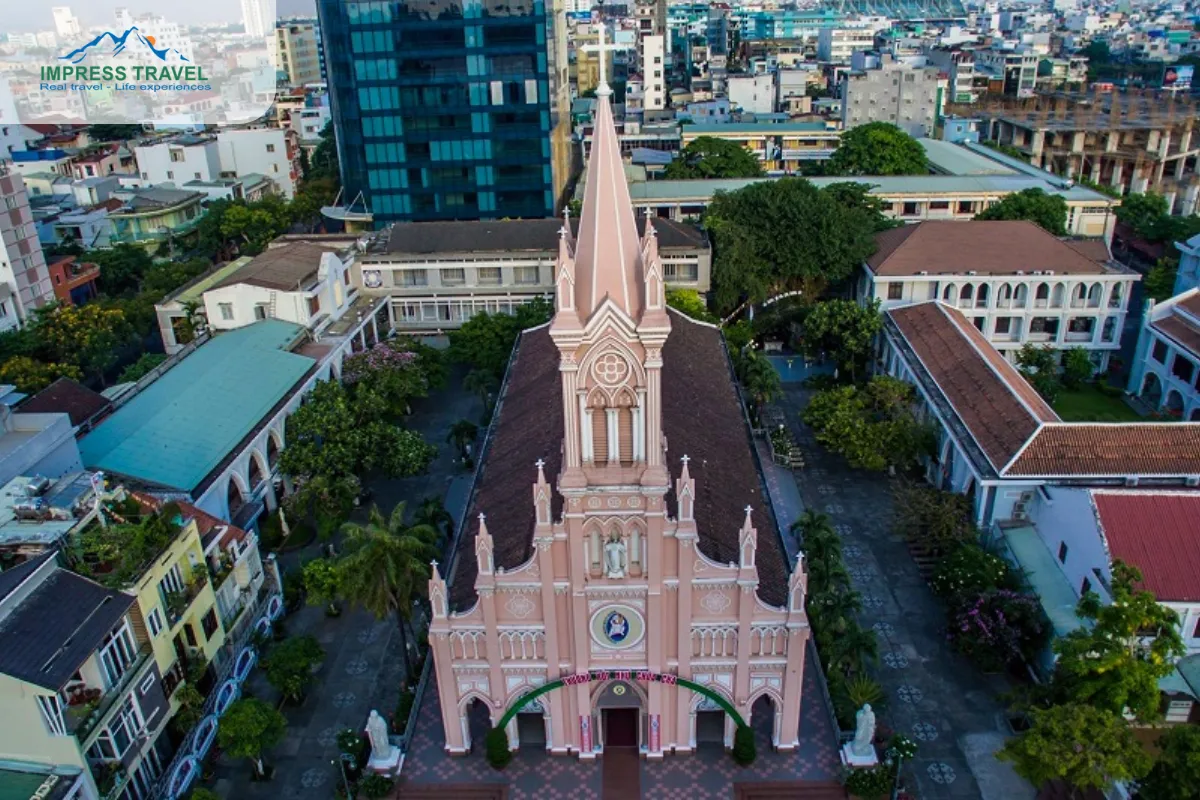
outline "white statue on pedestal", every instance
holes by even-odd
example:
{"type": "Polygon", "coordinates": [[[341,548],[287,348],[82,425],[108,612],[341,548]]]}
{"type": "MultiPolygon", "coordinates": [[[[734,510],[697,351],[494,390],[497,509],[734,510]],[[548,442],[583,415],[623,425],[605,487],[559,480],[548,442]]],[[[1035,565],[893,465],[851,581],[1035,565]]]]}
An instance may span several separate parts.
{"type": "Polygon", "coordinates": [[[392,754],[392,746],[388,738],[388,730],[386,721],[378,714],[377,710],[372,710],[367,723],[366,730],[371,746],[371,759],[388,760],[392,754]]]}
{"type": "Polygon", "coordinates": [[[605,555],[607,578],[624,578],[626,565],[626,546],[620,538],[613,536],[605,546],[605,555]]]}
{"type": "Polygon", "coordinates": [[[857,756],[864,757],[874,754],[873,741],[876,723],[875,716],[869,704],[865,704],[856,714],[856,729],[851,751],[857,756]]]}

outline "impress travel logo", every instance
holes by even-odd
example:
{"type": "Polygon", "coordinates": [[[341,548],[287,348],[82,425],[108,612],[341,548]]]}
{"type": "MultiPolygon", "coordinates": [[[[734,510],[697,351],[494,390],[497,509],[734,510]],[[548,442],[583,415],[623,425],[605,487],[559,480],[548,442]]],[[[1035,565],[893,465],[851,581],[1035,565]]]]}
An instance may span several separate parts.
{"type": "Polygon", "coordinates": [[[159,44],[154,36],[132,26],[119,35],[111,31],[105,31],[87,43],[58,58],[67,64],[42,65],[41,70],[42,89],[52,91],[56,88],[68,88],[64,85],[54,86],[52,82],[67,81],[86,81],[92,84],[71,84],[70,89],[105,88],[103,84],[130,80],[151,83],[122,84],[106,87],[119,90],[154,90],[153,82],[171,82],[173,89],[210,88],[202,66],[192,64],[187,57],[176,48],[159,44]],[[84,63],[98,58],[119,59],[121,63],[92,64],[84,63]],[[149,61],[152,56],[160,63],[125,63],[132,59],[149,61]]]}

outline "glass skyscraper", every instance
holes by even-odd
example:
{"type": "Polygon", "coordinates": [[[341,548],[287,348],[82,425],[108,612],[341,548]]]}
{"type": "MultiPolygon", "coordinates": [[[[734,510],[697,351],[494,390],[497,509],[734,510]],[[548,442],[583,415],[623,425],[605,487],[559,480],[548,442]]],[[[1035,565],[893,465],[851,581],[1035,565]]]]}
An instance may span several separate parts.
{"type": "Polygon", "coordinates": [[[377,226],[402,221],[554,216],[570,169],[565,24],[561,0],[397,0],[391,1],[317,0],[340,160],[344,203],[351,204],[361,195],[377,226]]]}

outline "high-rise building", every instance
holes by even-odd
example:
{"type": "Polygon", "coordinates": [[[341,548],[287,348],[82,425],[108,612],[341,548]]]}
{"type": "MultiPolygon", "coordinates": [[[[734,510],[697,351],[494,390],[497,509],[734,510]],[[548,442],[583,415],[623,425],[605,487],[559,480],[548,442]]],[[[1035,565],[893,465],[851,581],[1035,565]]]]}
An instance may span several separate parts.
{"type": "Polygon", "coordinates": [[[56,35],[62,39],[69,40],[79,37],[82,33],[82,28],[78,20],[74,15],[70,7],[53,7],[52,12],[56,35]]]}
{"type": "Polygon", "coordinates": [[[364,206],[376,225],[393,221],[552,216],[555,212],[569,173],[569,127],[565,19],[560,0],[487,0],[479,4],[450,0],[365,5],[337,0],[318,0],[318,13],[325,45],[327,76],[342,173],[343,198],[358,211],[364,206]]]}
{"type": "Polygon", "coordinates": [[[293,19],[277,21],[275,29],[275,56],[276,69],[287,74],[288,85],[301,86],[318,83],[322,80],[322,74],[320,54],[318,49],[316,27],[312,20],[293,19]]]}
{"type": "Polygon", "coordinates": [[[269,39],[274,30],[275,4],[274,0],[241,0],[243,22],[246,35],[256,39],[269,39]]]}
{"type": "Polygon", "coordinates": [[[8,330],[22,325],[36,309],[55,300],[53,289],[32,215],[24,182],[20,173],[9,170],[6,163],[0,162],[0,238],[0,330],[8,330]]]}
{"type": "Polygon", "coordinates": [[[940,70],[936,67],[916,67],[895,61],[891,56],[860,53],[853,55],[854,68],[842,74],[840,94],[842,99],[842,123],[845,130],[875,122],[890,122],[915,137],[928,137],[933,134],[938,114],[940,70]]]}

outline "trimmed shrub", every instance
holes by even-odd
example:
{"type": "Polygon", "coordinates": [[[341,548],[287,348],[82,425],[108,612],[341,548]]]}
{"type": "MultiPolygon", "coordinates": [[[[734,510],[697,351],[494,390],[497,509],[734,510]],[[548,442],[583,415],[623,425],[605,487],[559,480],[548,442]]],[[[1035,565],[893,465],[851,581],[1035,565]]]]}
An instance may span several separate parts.
{"type": "Polygon", "coordinates": [[[504,769],[511,761],[513,756],[509,748],[506,732],[501,728],[493,727],[488,733],[485,741],[487,762],[495,769],[504,769]]]}
{"type": "Polygon", "coordinates": [[[394,781],[382,775],[376,774],[371,774],[362,778],[358,785],[359,790],[368,798],[372,800],[378,800],[389,795],[394,787],[394,781]]]}
{"type": "Polygon", "coordinates": [[[845,787],[850,794],[863,800],[881,800],[890,795],[893,786],[894,776],[891,770],[880,767],[863,769],[855,769],[849,772],[845,779],[845,787]]]}
{"type": "Polygon", "coordinates": [[[747,724],[738,727],[735,733],[732,755],[735,762],[741,766],[749,766],[754,762],[757,756],[753,730],[747,724]]]}

